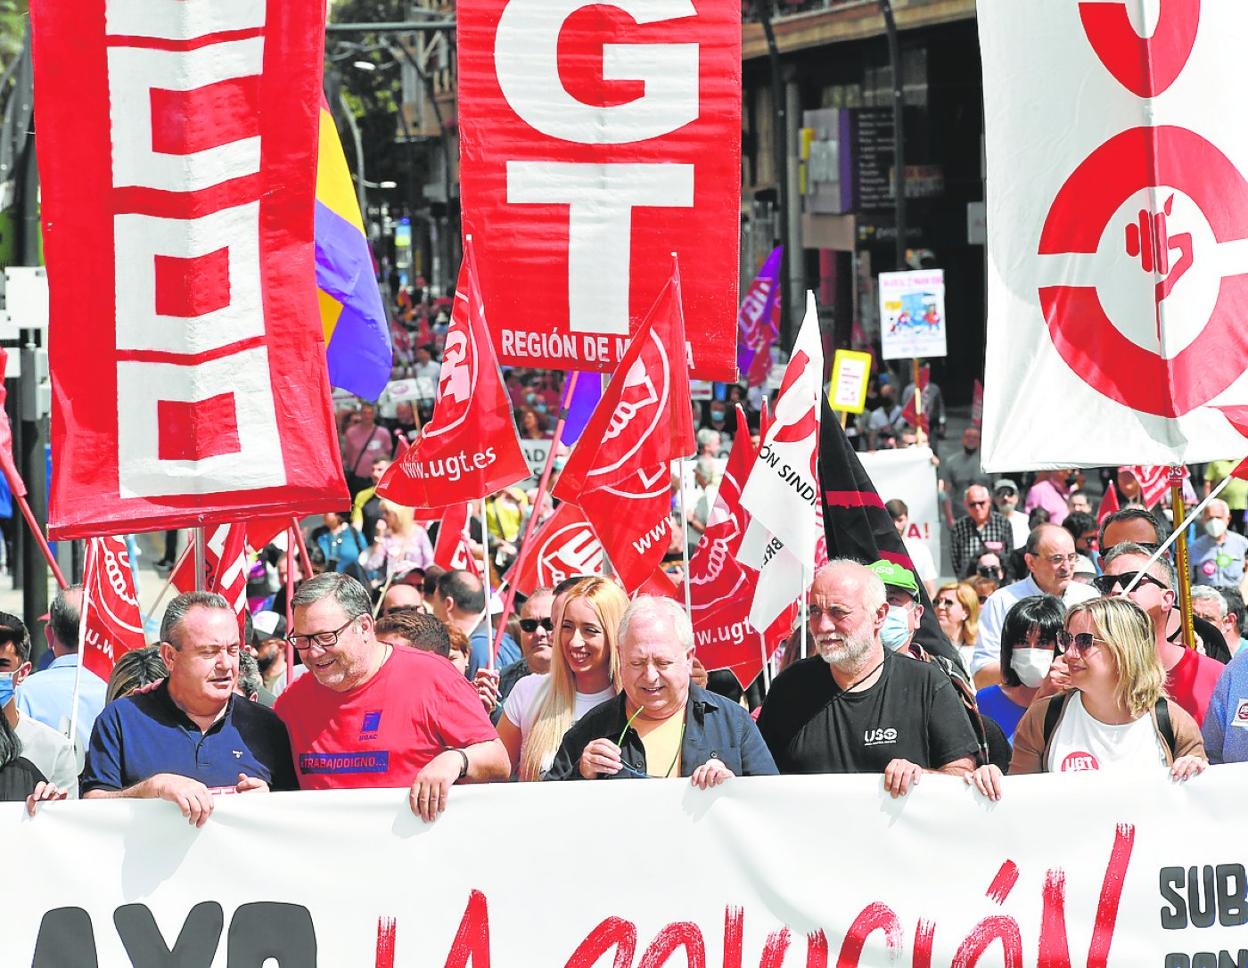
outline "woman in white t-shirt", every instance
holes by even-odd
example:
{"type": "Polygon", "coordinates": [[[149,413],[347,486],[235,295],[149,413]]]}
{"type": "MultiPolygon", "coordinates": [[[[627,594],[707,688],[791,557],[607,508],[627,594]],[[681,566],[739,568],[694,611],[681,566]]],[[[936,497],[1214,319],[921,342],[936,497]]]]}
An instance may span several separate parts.
{"type": "MultiPolygon", "coordinates": [[[[1204,771],[1207,763],[1199,728],[1191,716],[1165,695],[1165,673],[1156,654],[1151,620],[1143,610],[1125,598],[1098,598],[1075,605],[1067,614],[1065,631],[1058,636],[1073,690],[1033,702],[1016,729],[1010,775],[1039,773],[1168,768],[1174,780],[1185,780],[1204,771]]],[[[996,801],[1001,796],[1001,771],[986,765],[967,778],[986,796],[996,801]]]]}
{"type": "Polygon", "coordinates": [[[588,711],[617,695],[620,686],[616,644],[617,629],[629,601],[617,584],[604,578],[588,578],[578,581],[554,600],[552,615],[557,644],[549,674],[529,675],[515,684],[505,704],[497,729],[511,759],[512,767],[522,781],[537,780],[549,768],[567,730],[588,711]]]}

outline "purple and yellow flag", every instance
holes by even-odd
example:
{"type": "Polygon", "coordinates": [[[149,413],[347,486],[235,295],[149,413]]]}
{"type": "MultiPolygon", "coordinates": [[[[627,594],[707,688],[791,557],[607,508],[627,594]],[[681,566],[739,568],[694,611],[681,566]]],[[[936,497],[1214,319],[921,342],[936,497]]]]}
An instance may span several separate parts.
{"type": "Polygon", "coordinates": [[[368,400],[376,400],[391,377],[392,353],[388,324],[357,197],[337,128],[325,101],[321,101],[319,155],[316,192],[315,243],[317,285],[331,384],[368,400]]]}

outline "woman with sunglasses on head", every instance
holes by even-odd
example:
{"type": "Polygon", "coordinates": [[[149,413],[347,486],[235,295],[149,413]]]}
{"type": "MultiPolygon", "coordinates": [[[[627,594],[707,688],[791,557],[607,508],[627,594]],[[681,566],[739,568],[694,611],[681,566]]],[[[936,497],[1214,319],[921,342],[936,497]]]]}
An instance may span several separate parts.
{"type": "Polygon", "coordinates": [[[1010,608],[1003,625],[1001,639],[1001,665],[1003,682],[978,690],[976,700],[981,714],[995,720],[1011,743],[1018,724],[1034,700],[1057,654],[1059,636],[1064,630],[1065,609],[1060,599],[1049,595],[1036,595],[1021,599],[1010,608]]]}
{"type": "Polygon", "coordinates": [[[620,683],[616,642],[618,626],[629,600],[617,584],[604,578],[592,577],[580,580],[558,593],[551,612],[555,644],[548,674],[534,674],[518,681],[504,704],[502,717],[498,723],[498,734],[508,751],[514,771],[522,781],[538,780],[549,767],[567,730],[585,713],[618,694],[620,683]]]}
{"type": "MultiPolygon", "coordinates": [[[[1152,625],[1146,613],[1134,603],[1120,598],[1101,598],[1074,605],[1067,614],[1066,630],[1058,636],[1073,690],[1036,701],[1024,715],[1015,733],[1010,775],[1166,766],[1175,780],[1186,780],[1203,771],[1208,764],[1196,720],[1165,694],[1165,674],[1154,647],[1152,625]]],[[[968,779],[990,800],[1001,797],[1001,773],[996,767],[980,767],[968,779]]]]}
{"type": "Polygon", "coordinates": [[[943,584],[937,591],[933,600],[933,606],[940,627],[958,651],[965,671],[970,675],[971,663],[978,634],[979,598],[975,588],[970,583],[953,581],[943,584]]]}

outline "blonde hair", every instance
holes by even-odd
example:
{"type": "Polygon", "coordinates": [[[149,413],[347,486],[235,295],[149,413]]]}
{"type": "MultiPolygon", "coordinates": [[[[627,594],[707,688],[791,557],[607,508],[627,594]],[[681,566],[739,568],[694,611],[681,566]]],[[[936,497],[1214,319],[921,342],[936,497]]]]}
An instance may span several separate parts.
{"type": "Polygon", "coordinates": [[[937,590],[935,598],[947,591],[951,591],[962,605],[967,614],[967,618],[961,623],[963,645],[976,645],[978,636],[978,620],[980,608],[977,589],[967,581],[953,581],[940,586],[937,590]]]}
{"type": "Polygon", "coordinates": [[[1150,712],[1159,700],[1166,696],[1165,684],[1166,674],[1157,655],[1152,622],[1146,612],[1128,599],[1115,597],[1095,599],[1074,605],[1066,615],[1067,629],[1075,616],[1087,613],[1099,642],[1115,660],[1118,676],[1114,691],[1115,699],[1136,718],[1150,712]]]}
{"type": "Polygon", "coordinates": [[[411,534],[414,526],[414,512],[412,508],[406,507],[383,498],[379,502],[379,512],[384,515],[387,511],[395,516],[397,526],[394,531],[397,537],[404,538],[411,534]]]}
{"type": "Polygon", "coordinates": [[[552,615],[556,643],[551,663],[551,672],[541,693],[537,716],[523,743],[519,773],[520,780],[539,780],[545,761],[557,750],[574,719],[576,692],[575,676],[567,658],[562,639],[562,623],[567,607],[572,601],[582,598],[587,600],[595,612],[603,631],[611,680],[617,693],[621,687],[618,654],[618,631],[621,619],[628,604],[628,599],[618,585],[607,579],[594,577],[579,581],[556,599],[552,615]]]}

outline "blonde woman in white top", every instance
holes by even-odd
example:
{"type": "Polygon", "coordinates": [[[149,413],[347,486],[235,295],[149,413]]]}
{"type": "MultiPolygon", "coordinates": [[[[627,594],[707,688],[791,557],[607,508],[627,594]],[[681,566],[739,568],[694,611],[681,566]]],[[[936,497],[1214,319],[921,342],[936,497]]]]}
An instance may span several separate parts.
{"type": "Polygon", "coordinates": [[[629,601],[622,590],[611,580],[590,577],[580,580],[554,599],[552,617],[557,645],[549,674],[530,675],[520,680],[511,691],[496,729],[506,747],[515,773],[524,781],[537,780],[550,765],[567,730],[587,711],[617,695],[620,687],[617,647],[617,628],[629,601]]]}

